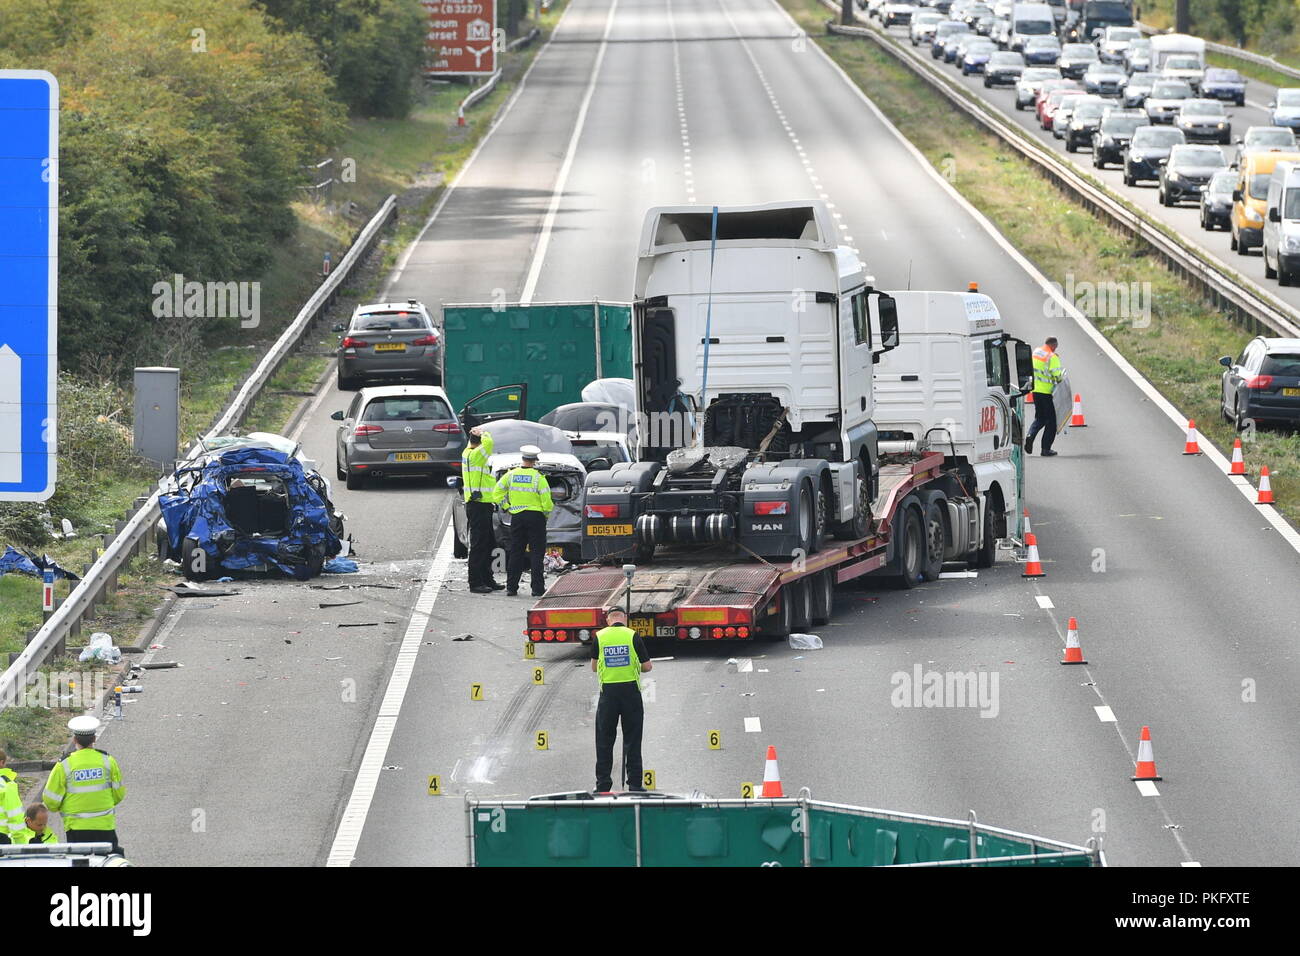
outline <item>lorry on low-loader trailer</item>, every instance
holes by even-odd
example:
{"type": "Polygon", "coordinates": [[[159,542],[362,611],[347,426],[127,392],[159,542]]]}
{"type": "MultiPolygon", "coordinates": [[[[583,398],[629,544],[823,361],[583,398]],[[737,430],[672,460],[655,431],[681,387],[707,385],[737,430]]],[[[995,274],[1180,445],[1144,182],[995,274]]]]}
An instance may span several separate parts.
{"type": "Polygon", "coordinates": [[[593,563],[562,575],[528,612],[527,636],[538,643],[590,640],[612,606],[625,606],[638,633],[683,640],[777,638],[828,620],[835,586],[869,573],[894,574],[906,588],[937,577],[947,561],[988,568],[1021,515],[1020,421],[1014,405],[1032,375],[1031,348],[1006,334],[994,302],[980,293],[875,291],[857,255],[843,244],[825,203],[809,201],[708,209],[695,206],[650,209],[641,239],[633,311],[633,358],[641,459],[587,476],[584,504],[584,559],[593,563]]]}

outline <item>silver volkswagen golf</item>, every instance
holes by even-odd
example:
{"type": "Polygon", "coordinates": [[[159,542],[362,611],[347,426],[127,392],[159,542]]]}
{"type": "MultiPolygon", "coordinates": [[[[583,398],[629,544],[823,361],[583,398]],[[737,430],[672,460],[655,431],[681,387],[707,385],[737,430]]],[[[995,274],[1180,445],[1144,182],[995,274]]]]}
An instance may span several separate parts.
{"type": "Polygon", "coordinates": [[[335,411],[331,417],[339,423],[336,441],[336,468],[339,479],[345,479],[349,489],[360,490],[371,477],[418,474],[459,473],[462,452],[466,444],[466,438],[443,389],[437,386],[380,386],[361,389],[353,398],[347,410],[335,411]]]}

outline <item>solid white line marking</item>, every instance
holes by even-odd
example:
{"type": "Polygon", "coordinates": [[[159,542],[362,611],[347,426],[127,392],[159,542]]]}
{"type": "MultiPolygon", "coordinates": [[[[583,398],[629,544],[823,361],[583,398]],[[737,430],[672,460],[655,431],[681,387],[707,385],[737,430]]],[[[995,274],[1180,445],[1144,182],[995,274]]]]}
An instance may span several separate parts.
{"type": "Polygon", "coordinates": [[[1146,780],[1140,780],[1135,782],[1141,796],[1145,797],[1160,796],[1159,792],[1154,781],[1146,780]]]}
{"type": "Polygon", "coordinates": [[[759,717],[744,717],[744,728],[746,733],[757,733],[761,732],[761,723],[759,717]]]}
{"type": "Polygon", "coordinates": [[[1100,722],[1116,722],[1116,718],[1111,708],[1103,705],[1104,706],[1093,706],[1100,722]]]}
{"type": "Polygon", "coordinates": [[[1050,597],[1043,595],[1036,595],[1036,601],[1041,609],[1051,609],[1055,607],[1050,597]]]}
{"type": "Polygon", "coordinates": [[[1192,861],[1184,861],[1180,863],[1180,867],[1202,867],[1202,864],[1200,862],[1192,861]]]}
{"type": "Polygon", "coordinates": [[[607,18],[604,30],[563,163],[556,180],[551,199],[534,251],[532,260],[520,298],[520,305],[530,304],[539,279],[558,211],[575,157],[578,145],[598,80],[599,74],[608,46],[608,42],[619,0],[613,0],[607,18]]]}
{"type": "Polygon", "coordinates": [[[400,715],[402,704],[412,676],[415,663],[433,607],[451,563],[454,529],[449,523],[414,606],[373,728],[358,770],[353,789],[339,824],[326,866],[350,866],[354,860],[387,753],[400,715]]]}
{"type": "Polygon", "coordinates": [[[525,89],[529,76],[548,49],[564,22],[570,7],[566,7],[545,45],[539,51],[520,80],[514,92],[494,121],[466,160],[459,173],[444,191],[414,241],[410,243],[398,261],[397,265],[384,284],[381,294],[381,301],[388,301],[390,290],[402,274],[415,250],[444,207],[447,201],[493,134],[504,122],[525,89]]]}
{"type": "Polygon", "coordinates": [[[978,571],[966,570],[965,571],[943,572],[939,574],[939,579],[974,578],[978,577],[978,571]]]}

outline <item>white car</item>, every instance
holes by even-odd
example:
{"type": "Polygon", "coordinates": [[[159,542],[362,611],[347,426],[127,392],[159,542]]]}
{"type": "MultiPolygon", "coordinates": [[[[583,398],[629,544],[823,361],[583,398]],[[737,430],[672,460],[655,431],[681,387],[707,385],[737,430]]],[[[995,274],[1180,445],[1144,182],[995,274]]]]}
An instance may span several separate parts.
{"type": "Polygon", "coordinates": [[[1183,80],[1195,91],[1199,90],[1200,85],[1204,77],[1204,67],[1196,56],[1171,56],[1165,63],[1159,74],[1163,78],[1183,80]]]}
{"type": "Polygon", "coordinates": [[[909,36],[913,46],[917,46],[924,42],[928,43],[933,36],[936,25],[946,19],[944,15],[933,11],[922,11],[913,16],[909,29],[909,36]]]}
{"type": "Polygon", "coordinates": [[[618,432],[602,431],[565,431],[572,445],[574,453],[588,472],[609,469],[614,463],[631,461],[632,457],[626,435],[618,432]]]}
{"type": "Polygon", "coordinates": [[[1125,60],[1125,54],[1132,42],[1142,38],[1141,32],[1136,27],[1107,27],[1097,43],[1100,58],[1103,62],[1123,64],[1125,60]]]}

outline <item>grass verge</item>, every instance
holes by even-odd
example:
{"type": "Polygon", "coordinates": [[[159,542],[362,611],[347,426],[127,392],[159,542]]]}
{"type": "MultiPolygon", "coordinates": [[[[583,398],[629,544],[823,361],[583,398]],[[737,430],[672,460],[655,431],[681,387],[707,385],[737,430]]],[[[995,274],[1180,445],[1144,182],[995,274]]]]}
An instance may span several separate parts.
{"type": "MultiPolygon", "coordinates": [[[[1126,358],[1221,449],[1230,449],[1236,432],[1220,417],[1218,356],[1239,353],[1252,335],[1212,308],[1190,287],[1148,255],[1143,245],[1112,232],[1105,223],[1058,192],[1031,164],[1005,149],[999,140],[967,119],[929,85],[868,39],[825,35],[827,9],[815,0],[780,0],[797,22],[849,75],[938,170],[957,170],[952,184],[1048,277],[1066,286],[1068,276],[1079,282],[1150,283],[1152,322],[1144,328],[1089,314],[1090,319],[1126,358]]],[[[1300,520],[1300,434],[1260,430],[1249,436],[1248,468],[1269,466],[1279,509],[1294,523],[1300,520]]]]}

